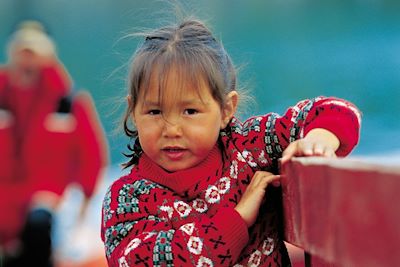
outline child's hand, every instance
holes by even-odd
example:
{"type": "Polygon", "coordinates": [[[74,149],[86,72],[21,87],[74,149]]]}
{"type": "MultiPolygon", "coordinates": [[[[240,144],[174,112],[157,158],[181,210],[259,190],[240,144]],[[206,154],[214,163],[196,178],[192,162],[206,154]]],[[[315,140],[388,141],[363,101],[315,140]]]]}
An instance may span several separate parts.
{"type": "Polygon", "coordinates": [[[241,216],[246,223],[248,227],[253,225],[257,217],[259,209],[265,195],[266,190],[267,186],[271,183],[275,186],[279,186],[280,184],[279,180],[280,176],[268,172],[262,171],[256,171],[251,181],[241,199],[235,208],[235,209],[241,216]]]}
{"type": "Polygon", "coordinates": [[[336,157],[335,151],[339,148],[340,142],[338,138],[334,134],[327,130],[321,128],[317,128],[312,130],[302,139],[297,140],[289,144],[283,153],[281,163],[283,164],[289,161],[292,157],[297,156],[315,156],[332,157],[336,157]]]}

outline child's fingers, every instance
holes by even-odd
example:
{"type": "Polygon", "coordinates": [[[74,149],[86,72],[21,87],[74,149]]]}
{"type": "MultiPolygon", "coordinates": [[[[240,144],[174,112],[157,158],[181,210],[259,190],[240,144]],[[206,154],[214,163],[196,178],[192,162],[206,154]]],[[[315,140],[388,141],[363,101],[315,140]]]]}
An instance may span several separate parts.
{"type": "Polygon", "coordinates": [[[335,158],[336,156],[335,150],[331,148],[326,148],[323,155],[325,157],[335,158]]]}
{"type": "Polygon", "coordinates": [[[297,144],[298,143],[294,142],[290,144],[289,144],[287,148],[283,151],[282,156],[281,163],[284,164],[290,160],[295,154],[297,149],[297,144]]]}
{"type": "Polygon", "coordinates": [[[281,180],[280,182],[281,178],[281,175],[276,175],[276,180],[274,180],[270,183],[275,187],[277,187],[281,186],[281,180]]]}
{"type": "Polygon", "coordinates": [[[336,157],[335,151],[333,148],[326,146],[325,145],[316,143],[317,144],[314,144],[313,152],[311,156],[315,156],[330,157],[336,157]]]}
{"type": "Polygon", "coordinates": [[[281,162],[283,164],[284,164],[289,161],[292,157],[297,156],[309,156],[313,155],[314,151],[313,144],[305,141],[303,140],[298,140],[289,144],[287,148],[283,151],[281,162]]]}
{"type": "Polygon", "coordinates": [[[259,186],[263,188],[264,190],[267,186],[267,185],[271,183],[275,185],[279,186],[280,182],[279,183],[280,178],[280,175],[276,175],[269,172],[261,171],[257,171],[254,175],[251,184],[253,184],[255,186],[259,186]]]}
{"type": "Polygon", "coordinates": [[[269,172],[261,171],[256,171],[250,183],[247,187],[239,202],[236,206],[235,209],[241,216],[246,223],[248,227],[254,224],[258,213],[259,208],[265,196],[266,190],[265,190],[269,184],[277,185],[280,179],[280,175],[275,175],[269,172]]]}
{"type": "Polygon", "coordinates": [[[315,156],[332,157],[336,157],[335,150],[332,148],[321,143],[313,142],[308,142],[304,140],[298,140],[296,141],[291,143],[285,150],[282,155],[281,163],[284,164],[289,161],[292,157],[297,156],[315,156]]]}
{"type": "Polygon", "coordinates": [[[324,146],[320,144],[316,143],[317,144],[314,144],[313,152],[312,155],[317,156],[321,156],[325,155],[325,153],[326,151],[324,146]]]}
{"type": "Polygon", "coordinates": [[[280,183],[281,175],[276,175],[272,174],[268,176],[265,179],[267,184],[266,187],[269,184],[271,184],[276,187],[280,186],[280,183]]]}

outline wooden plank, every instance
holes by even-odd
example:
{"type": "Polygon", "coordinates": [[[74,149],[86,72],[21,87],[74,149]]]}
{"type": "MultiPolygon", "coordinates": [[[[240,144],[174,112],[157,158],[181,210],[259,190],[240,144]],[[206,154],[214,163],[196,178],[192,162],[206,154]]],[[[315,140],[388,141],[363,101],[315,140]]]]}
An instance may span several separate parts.
{"type": "Polygon", "coordinates": [[[286,241],[302,248],[313,256],[336,266],[400,266],[400,195],[400,164],[371,163],[366,161],[350,159],[298,158],[282,167],[282,184],[284,217],[285,223],[284,228],[286,241]]]}

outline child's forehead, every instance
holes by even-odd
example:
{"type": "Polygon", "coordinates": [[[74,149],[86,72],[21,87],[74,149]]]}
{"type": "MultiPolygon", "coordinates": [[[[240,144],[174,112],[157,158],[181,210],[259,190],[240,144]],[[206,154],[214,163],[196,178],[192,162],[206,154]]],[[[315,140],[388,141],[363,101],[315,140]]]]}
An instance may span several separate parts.
{"type": "Polygon", "coordinates": [[[188,64],[180,64],[174,63],[176,64],[160,66],[155,66],[150,72],[149,78],[149,82],[158,85],[158,84],[163,85],[187,86],[188,85],[197,86],[201,86],[198,84],[204,83],[206,79],[205,74],[200,71],[196,66],[185,66],[188,64]]]}
{"type": "Polygon", "coordinates": [[[162,71],[158,70],[152,71],[148,79],[148,81],[143,84],[144,88],[142,88],[143,95],[146,99],[149,98],[155,99],[162,98],[182,98],[183,96],[188,97],[202,97],[208,94],[212,94],[210,88],[204,76],[200,73],[196,75],[193,75],[184,70],[184,68],[169,68],[171,69],[162,71]]]}

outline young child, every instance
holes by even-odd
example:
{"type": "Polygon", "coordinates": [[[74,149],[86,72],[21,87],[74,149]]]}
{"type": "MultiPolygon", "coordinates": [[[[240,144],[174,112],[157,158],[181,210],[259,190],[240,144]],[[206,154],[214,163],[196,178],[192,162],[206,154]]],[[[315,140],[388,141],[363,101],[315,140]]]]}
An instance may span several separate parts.
{"type": "Polygon", "coordinates": [[[222,45],[202,22],[195,20],[187,20],[178,25],[165,27],[148,33],[134,56],[130,71],[128,105],[124,126],[126,134],[134,139],[129,160],[124,166],[132,168],[130,173],[114,182],[104,198],[101,231],[109,266],[287,266],[291,264],[279,230],[279,194],[270,189],[269,184],[279,184],[279,176],[276,172],[278,159],[284,164],[294,156],[346,156],[358,142],[360,115],[352,104],[340,99],[321,97],[302,101],[288,110],[282,117],[274,113],[253,117],[242,123],[234,116],[238,103],[239,96],[236,90],[236,76],[232,62],[222,45]],[[135,128],[128,127],[131,119],[135,128]]]}

